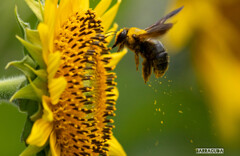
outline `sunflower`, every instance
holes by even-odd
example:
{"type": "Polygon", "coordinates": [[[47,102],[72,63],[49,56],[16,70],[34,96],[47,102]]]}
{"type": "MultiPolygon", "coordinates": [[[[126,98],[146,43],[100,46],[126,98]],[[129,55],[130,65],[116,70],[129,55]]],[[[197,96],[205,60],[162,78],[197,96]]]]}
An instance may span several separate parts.
{"type": "MultiPolygon", "coordinates": [[[[12,65],[23,71],[27,78],[28,84],[23,87],[12,96],[11,101],[15,99],[24,99],[24,104],[19,100],[20,109],[24,106],[30,107],[37,103],[38,109],[30,112],[28,108],[29,118],[33,123],[26,138],[27,148],[23,151],[21,155],[32,155],[41,152],[47,155],[52,155],[56,156],[61,155],[126,155],[121,146],[112,134],[112,129],[114,128],[112,116],[115,116],[115,106],[118,96],[118,92],[115,80],[116,74],[112,71],[123,56],[127,53],[126,49],[118,53],[110,53],[111,48],[107,47],[112,38],[111,32],[116,31],[118,27],[116,23],[109,29],[114,19],[120,4],[121,0],[108,9],[112,2],[111,0],[101,0],[93,10],[89,6],[89,0],[49,0],[43,1],[25,0],[28,5],[39,20],[36,30],[31,29],[29,25],[21,20],[16,11],[18,21],[23,31],[23,38],[16,36],[26,49],[24,52],[25,56],[21,61],[10,62],[7,67],[12,65]],[[26,99],[28,100],[26,105],[26,99]]],[[[26,125],[24,131],[27,131],[26,125]]]]}
{"type": "Polygon", "coordinates": [[[227,1],[207,0],[176,0],[169,6],[172,8],[183,5],[185,6],[184,11],[179,15],[179,19],[176,26],[169,32],[168,41],[171,45],[170,47],[177,51],[191,44],[191,50],[194,62],[198,75],[201,79],[207,90],[206,92],[209,96],[211,101],[211,107],[213,111],[215,121],[224,142],[224,143],[231,142],[239,136],[239,126],[240,100],[239,94],[240,82],[240,54],[239,56],[240,25],[238,16],[240,12],[240,1],[236,0],[227,1]]]}

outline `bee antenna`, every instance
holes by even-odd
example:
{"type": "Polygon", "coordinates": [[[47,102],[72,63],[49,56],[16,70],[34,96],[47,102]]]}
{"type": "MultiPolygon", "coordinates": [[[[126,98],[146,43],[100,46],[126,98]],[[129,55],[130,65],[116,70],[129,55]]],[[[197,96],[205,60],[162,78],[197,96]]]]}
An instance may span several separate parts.
{"type": "Polygon", "coordinates": [[[118,31],[110,31],[108,32],[107,33],[115,32],[116,33],[118,31]]]}
{"type": "Polygon", "coordinates": [[[118,32],[116,31],[110,31],[105,34],[110,34],[111,33],[116,34],[118,32]]]}
{"type": "Polygon", "coordinates": [[[107,37],[116,35],[116,33],[114,33],[112,34],[106,35],[105,38],[107,38],[107,37]]]}
{"type": "Polygon", "coordinates": [[[107,38],[107,37],[116,35],[117,31],[109,31],[108,33],[107,31],[105,38],[107,38]]]}

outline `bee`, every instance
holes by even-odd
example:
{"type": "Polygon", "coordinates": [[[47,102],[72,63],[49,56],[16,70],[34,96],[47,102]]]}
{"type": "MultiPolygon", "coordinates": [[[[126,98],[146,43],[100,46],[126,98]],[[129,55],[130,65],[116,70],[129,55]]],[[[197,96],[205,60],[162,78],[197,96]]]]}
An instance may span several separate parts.
{"type": "Polygon", "coordinates": [[[138,28],[134,27],[128,28],[124,28],[117,32],[115,40],[115,42],[112,48],[119,46],[118,51],[119,51],[124,48],[124,45],[135,53],[135,58],[136,68],[138,71],[139,61],[139,53],[143,59],[142,68],[143,80],[144,78],[145,83],[148,81],[150,76],[152,72],[152,67],[156,78],[162,77],[164,75],[168,68],[169,60],[168,54],[165,49],[163,45],[159,40],[155,39],[156,38],[161,36],[165,34],[173,25],[173,23],[165,23],[165,21],[175,15],[181,11],[183,7],[181,7],[171,12],[162,18],[154,24],[144,29],[145,30],[138,28]]]}

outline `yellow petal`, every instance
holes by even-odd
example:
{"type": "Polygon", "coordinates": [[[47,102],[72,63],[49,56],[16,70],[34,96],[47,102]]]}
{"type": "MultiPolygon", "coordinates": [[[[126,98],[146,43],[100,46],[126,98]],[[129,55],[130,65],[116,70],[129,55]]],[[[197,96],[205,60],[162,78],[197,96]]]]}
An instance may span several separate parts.
{"type": "Polygon", "coordinates": [[[48,35],[49,37],[48,33],[49,34],[48,26],[46,24],[42,23],[41,22],[38,26],[38,28],[37,28],[39,32],[40,37],[42,44],[42,52],[43,58],[45,62],[46,63],[47,63],[47,59],[49,51],[48,52],[49,48],[49,40],[48,35]]]}
{"type": "Polygon", "coordinates": [[[184,9],[178,14],[174,17],[177,18],[177,21],[173,26],[166,36],[167,41],[165,42],[168,44],[170,44],[166,46],[168,47],[174,50],[172,51],[178,51],[183,48],[183,47],[189,40],[192,36],[194,32],[193,30],[195,29],[195,20],[200,17],[197,17],[192,15],[192,14],[194,11],[194,6],[191,2],[191,4],[183,4],[183,2],[180,2],[180,3],[171,7],[171,9],[167,9],[168,11],[168,12],[174,9],[178,6],[184,5],[184,9]],[[184,20],[184,21],[182,20],[183,18],[184,20]]]}
{"type": "Polygon", "coordinates": [[[52,156],[60,156],[61,152],[60,154],[60,148],[58,144],[56,142],[56,135],[54,131],[52,134],[51,132],[50,139],[50,148],[52,156]]]}
{"type": "Polygon", "coordinates": [[[113,135],[112,137],[108,142],[110,146],[109,153],[110,156],[126,156],[126,154],[122,147],[115,137],[113,135]]]}
{"type": "Polygon", "coordinates": [[[94,10],[95,10],[98,16],[102,16],[109,7],[112,1],[113,0],[101,0],[98,4],[94,10]]]}
{"type": "Polygon", "coordinates": [[[72,12],[72,8],[70,4],[71,4],[69,0],[61,0],[59,5],[58,10],[56,21],[56,30],[60,30],[59,29],[64,23],[64,21],[65,23],[68,17],[69,19],[69,15],[70,16],[72,12]]]}
{"type": "Polygon", "coordinates": [[[88,9],[89,9],[89,0],[61,0],[59,5],[58,10],[56,21],[56,30],[57,30],[66,22],[69,17],[77,12],[80,14],[88,9]]]}
{"type": "Polygon", "coordinates": [[[43,110],[43,114],[42,118],[45,120],[50,122],[53,121],[53,114],[50,108],[49,107],[50,102],[50,98],[46,96],[43,96],[42,98],[43,110]]]}
{"type": "Polygon", "coordinates": [[[112,23],[118,11],[119,6],[121,2],[121,0],[118,0],[116,4],[110,9],[101,17],[103,22],[102,23],[102,24],[104,28],[104,32],[106,32],[108,30],[112,23]]]}
{"type": "Polygon", "coordinates": [[[110,63],[105,66],[109,67],[112,67],[117,65],[118,63],[123,57],[127,52],[127,49],[125,48],[120,52],[118,52],[106,55],[103,55],[103,57],[110,57],[111,58],[110,63]]]}
{"type": "Polygon", "coordinates": [[[30,134],[28,138],[27,137],[27,142],[28,144],[40,147],[45,145],[53,128],[53,124],[52,123],[47,121],[43,119],[40,119],[36,121],[33,126],[30,134]]]}
{"type": "Polygon", "coordinates": [[[60,52],[53,52],[55,53],[50,53],[48,57],[47,68],[48,75],[48,79],[49,81],[54,78],[55,75],[58,69],[61,62],[61,56],[60,52]]]}
{"type": "Polygon", "coordinates": [[[44,10],[44,23],[48,25],[48,26],[52,26],[56,17],[55,17],[56,15],[58,0],[46,0],[44,10]]]}
{"type": "Polygon", "coordinates": [[[220,33],[210,31],[206,34],[208,35],[208,39],[201,42],[202,46],[198,47],[198,48],[195,54],[195,59],[197,67],[204,82],[205,82],[211,98],[214,110],[214,115],[216,115],[217,125],[219,128],[223,140],[226,142],[234,140],[238,134],[239,130],[236,123],[237,123],[239,118],[240,108],[239,104],[240,102],[239,93],[240,83],[239,79],[240,77],[240,64],[236,57],[232,53],[227,41],[225,37],[219,36],[220,33]]]}
{"type": "Polygon", "coordinates": [[[80,5],[82,10],[85,10],[89,9],[89,0],[76,0],[79,1],[79,5],[80,5]]]}
{"type": "Polygon", "coordinates": [[[172,19],[176,19],[174,26],[171,29],[166,36],[167,41],[165,43],[170,44],[165,47],[168,47],[174,50],[174,51],[178,51],[182,49],[199,29],[211,29],[209,26],[213,25],[215,26],[216,20],[220,19],[219,18],[218,11],[214,5],[213,6],[212,1],[205,1],[207,0],[199,1],[195,0],[188,3],[185,2],[187,1],[179,1],[170,7],[172,9],[167,9],[170,11],[180,6],[185,6],[183,7],[185,8],[172,19]],[[201,23],[204,21],[204,24],[201,23]]]}
{"type": "Polygon", "coordinates": [[[48,73],[48,87],[51,99],[51,103],[53,104],[57,104],[59,99],[59,98],[64,90],[67,84],[67,83],[64,77],[60,77],[55,79],[54,77],[58,68],[60,64],[60,54],[61,56],[60,52],[53,52],[55,53],[50,53],[48,59],[47,69],[48,73]]]}
{"type": "Polygon", "coordinates": [[[113,27],[107,32],[107,36],[108,36],[106,39],[107,43],[108,41],[107,45],[110,43],[114,36],[115,35],[113,35],[116,30],[117,30],[118,26],[118,24],[114,23],[113,27]]]}
{"type": "Polygon", "coordinates": [[[48,48],[51,53],[53,50],[53,41],[55,28],[55,24],[57,13],[57,8],[58,0],[48,0],[45,2],[44,13],[44,23],[48,26],[49,32],[48,40],[49,46],[48,48]]]}
{"type": "Polygon", "coordinates": [[[67,82],[65,78],[63,77],[58,77],[60,78],[51,79],[53,80],[49,81],[49,86],[48,84],[51,99],[51,103],[53,104],[57,104],[62,93],[65,89],[67,84],[67,82]]]}

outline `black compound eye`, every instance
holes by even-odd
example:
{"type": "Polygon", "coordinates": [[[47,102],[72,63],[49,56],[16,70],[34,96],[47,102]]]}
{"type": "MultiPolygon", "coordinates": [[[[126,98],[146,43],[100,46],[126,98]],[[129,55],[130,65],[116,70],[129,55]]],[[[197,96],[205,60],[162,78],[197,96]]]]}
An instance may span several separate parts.
{"type": "Polygon", "coordinates": [[[128,30],[126,29],[124,29],[119,35],[117,39],[117,42],[120,43],[124,41],[127,36],[128,30]]]}
{"type": "Polygon", "coordinates": [[[112,48],[113,48],[119,45],[120,43],[121,45],[125,43],[124,42],[126,39],[128,31],[129,30],[125,28],[125,29],[122,30],[117,36],[116,41],[113,46],[112,48]]]}

